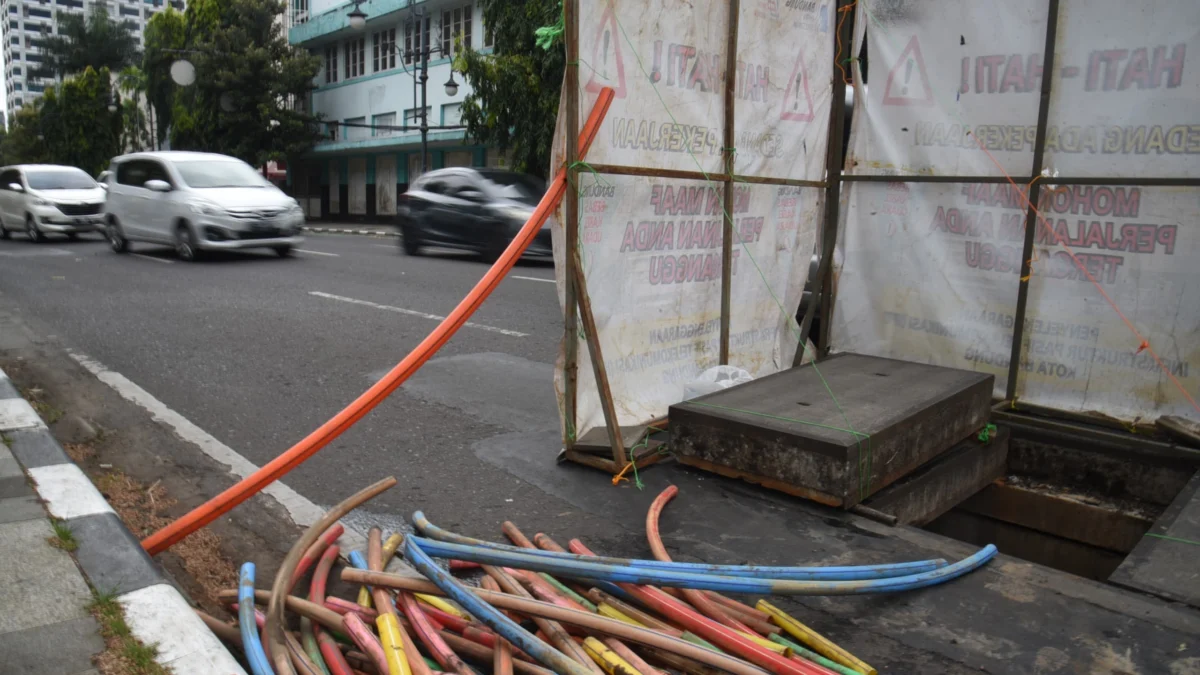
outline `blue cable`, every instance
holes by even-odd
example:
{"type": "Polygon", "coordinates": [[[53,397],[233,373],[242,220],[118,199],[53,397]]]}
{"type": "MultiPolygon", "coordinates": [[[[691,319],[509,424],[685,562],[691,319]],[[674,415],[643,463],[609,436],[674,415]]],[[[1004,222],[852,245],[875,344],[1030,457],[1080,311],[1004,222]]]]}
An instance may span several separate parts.
{"type": "Polygon", "coordinates": [[[469,614],[494,630],[502,637],[553,671],[565,675],[592,675],[590,670],[566,656],[553,647],[522,628],[498,610],[479,598],[442,569],[422,550],[415,537],[405,536],[405,558],[443,592],[466,610],[469,614]]]}
{"type": "MultiPolygon", "coordinates": [[[[448,531],[433,525],[427,520],[422,511],[416,511],[412,518],[415,528],[420,532],[433,539],[469,545],[484,545],[490,543],[448,531]]],[[[608,594],[635,606],[642,607],[642,603],[634,596],[612,582],[594,581],[596,587],[608,594]]],[[[575,556],[569,553],[565,554],[555,552],[544,552],[559,556],[575,556]]],[[[535,549],[520,549],[533,551],[535,549]]]]}
{"type": "Polygon", "coordinates": [[[240,569],[238,593],[239,628],[243,643],[243,648],[254,675],[275,675],[262,646],[255,619],[255,563],[245,562],[240,569]]]}
{"type": "Polygon", "coordinates": [[[902,577],[936,570],[949,564],[943,559],[860,566],[820,566],[798,567],[722,565],[672,562],[599,556],[584,556],[575,554],[518,547],[475,539],[448,531],[431,524],[419,510],[413,516],[413,522],[422,533],[431,539],[562,560],[574,560],[613,565],[698,574],[720,574],[726,576],[814,581],[823,580],[857,580],[902,577]]]}
{"type": "Polygon", "coordinates": [[[924,573],[883,579],[840,581],[803,581],[783,579],[733,577],[718,574],[677,572],[622,565],[614,565],[587,561],[547,558],[522,552],[514,552],[431,540],[420,537],[410,537],[428,555],[531,570],[567,577],[707,590],[730,593],[773,595],[848,595],[905,591],[938,584],[965,574],[979,567],[996,555],[996,548],[990,544],[969,557],[948,566],[924,573]]]}

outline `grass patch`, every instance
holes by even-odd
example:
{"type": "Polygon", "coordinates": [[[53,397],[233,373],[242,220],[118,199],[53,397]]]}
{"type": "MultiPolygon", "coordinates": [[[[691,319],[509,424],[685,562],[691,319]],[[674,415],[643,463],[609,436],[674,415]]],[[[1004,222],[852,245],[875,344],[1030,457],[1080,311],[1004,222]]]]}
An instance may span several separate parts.
{"type": "Polygon", "coordinates": [[[12,444],[12,440],[6,435],[0,432],[0,443],[1,443],[8,448],[11,448],[12,444]]]}
{"type": "Polygon", "coordinates": [[[49,538],[49,543],[55,547],[68,552],[73,552],[78,548],[78,544],[70,528],[60,521],[52,521],[52,527],[54,532],[54,536],[49,538]]]}
{"type": "Polygon", "coordinates": [[[21,391],[23,396],[48,425],[54,424],[64,416],[64,411],[58,408],[43,399],[44,390],[35,387],[21,391]]]}
{"type": "Polygon", "coordinates": [[[144,645],[134,637],[130,628],[125,620],[122,607],[113,594],[94,590],[94,600],[87,608],[100,625],[100,632],[106,643],[106,650],[95,658],[96,664],[103,675],[169,675],[170,671],[156,662],[158,650],[154,645],[144,645]]]}

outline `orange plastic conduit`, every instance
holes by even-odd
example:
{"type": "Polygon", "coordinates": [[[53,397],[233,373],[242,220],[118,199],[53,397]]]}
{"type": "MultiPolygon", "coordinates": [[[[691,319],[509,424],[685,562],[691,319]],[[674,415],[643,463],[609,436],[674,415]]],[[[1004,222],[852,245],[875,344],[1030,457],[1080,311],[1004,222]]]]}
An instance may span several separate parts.
{"type": "MultiPolygon", "coordinates": [[[[508,273],[535,237],[545,221],[557,207],[567,188],[567,167],[558,171],[534,213],[496,262],[470,292],[430,334],[383,378],[336,415],[306,437],[257,471],[167,526],[143,540],[142,546],[151,556],[160,553],[198,529],[208,524],[294,469],[351,427],[387,397],[413,374],[445,344],[490,295],[508,273]]],[[[601,91],[579,137],[579,156],[584,158],[606,115],[614,95],[613,89],[605,87],[601,91]]]]}

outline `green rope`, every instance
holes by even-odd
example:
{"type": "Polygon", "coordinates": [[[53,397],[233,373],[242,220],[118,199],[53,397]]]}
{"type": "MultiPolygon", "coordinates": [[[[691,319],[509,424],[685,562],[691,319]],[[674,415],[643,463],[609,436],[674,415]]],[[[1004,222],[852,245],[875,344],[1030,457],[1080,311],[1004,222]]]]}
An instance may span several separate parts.
{"type": "Polygon", "coordinates": [[[984,444],[989,444],[996,433],[998,429],[996,425],[989,423],[978,433],[977,437],[980,442],[984,444]]]}
{"type": "Polygon", "coordinates": [[[535,41],[536,45],[544,50],[548,51],[554,47],[554,45],[561,41],[565,32],[565,9],[560,2],[560,11],[558,19],[556,23],[548,26],[544,26],[535,30],[535,41]]]}
{"type": "MultiPolygon", "coordinates": [[[[803,350],[807,353],[807,340],[799,334],[799,326],[774,291],[757,261],[743,240],[739,236],[734,240],[741,244],[743,252],[751,262],[762,280],[765,287],[786,320],[786,324],[803,350]]],[[[860,499],[865,498],[870,481],[870,472],[873,468],[873,456],[868,435],[852,432],[857,436],[862,436],[857,441],[859,452],[860,499]],[[864,472],[862,445],[864,439],[868,439],[866,447],[866,469],[864,472]]],[[[674,125],[679,125],[658,87],[650,77],[639,52],[636,48],[619,18],[614,15],[618,28],[635,59],[641,74],[651,82],[651,86],[664,110],[674,125]]],[[[823,386],[833,401],[847,427],[852,427],[843,408],[814,360],[810,364],[818,376],[823,386]]],[[[709,183],[715,183],[689,146],[686,151],[701,173],[709,183]]],[[[734,218],[728,209],[730,205],[722,203],[722,209],[725,219],[732,223],[734,218]]]]}
{"type": "Polygon", "coordinates": [[[1196,541],[1187,539],[1152,533],[1146,533],[1144,537],[1150,537],[1181,543],[1200,546],[1200,541],[1196,541]]]}

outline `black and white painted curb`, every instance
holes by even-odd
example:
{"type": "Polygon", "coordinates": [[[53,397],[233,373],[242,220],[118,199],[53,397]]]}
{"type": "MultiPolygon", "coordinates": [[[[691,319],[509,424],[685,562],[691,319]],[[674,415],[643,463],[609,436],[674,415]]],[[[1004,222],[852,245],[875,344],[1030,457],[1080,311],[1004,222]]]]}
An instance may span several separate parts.
{"type": "Polygon", "coordinates": [[[144,643],[158,646],[157,662],[178,674],[245,675],[245,671],[198,617],[184,597],[169,582],[83,471],[73,463],[50,433],[32,406],[22,398],[4,372],[0,369],[0,428],[10,447],[0,446],[0,460],[10,453],[28,475],[50,514],[71,529],[78,544],[75,556],[89,582],[99,591],[114,594],[123,607],[126,619],[134,635],[144,643]]]}
{"type": "Polygon", "coordinates": [[[363,235],[381,237],[396,237],[400,236],[399,231],[370,229],[362,229],[331,227],[313,226],[302,226],[301,230],[305,232],[333,234],[344,234],[363,235]]]}

